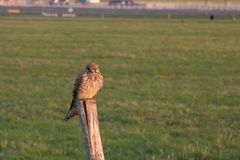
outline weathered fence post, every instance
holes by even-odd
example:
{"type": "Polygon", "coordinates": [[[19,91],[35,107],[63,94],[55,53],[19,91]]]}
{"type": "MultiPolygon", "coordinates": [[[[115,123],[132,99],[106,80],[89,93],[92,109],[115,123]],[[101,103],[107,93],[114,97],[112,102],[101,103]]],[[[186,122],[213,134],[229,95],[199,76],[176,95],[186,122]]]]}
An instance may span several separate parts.
{"type": "Polygon", "coordinates": [[[84,141],[87,158],[87,160],[103,160],[105,159],[104,156],[101,139],[99,127],[97,111],[97,107],[95,99],[91,99],[83,101],[78,100],[77,103],[78,113],[81,126],[84,136],[84,141]]]}

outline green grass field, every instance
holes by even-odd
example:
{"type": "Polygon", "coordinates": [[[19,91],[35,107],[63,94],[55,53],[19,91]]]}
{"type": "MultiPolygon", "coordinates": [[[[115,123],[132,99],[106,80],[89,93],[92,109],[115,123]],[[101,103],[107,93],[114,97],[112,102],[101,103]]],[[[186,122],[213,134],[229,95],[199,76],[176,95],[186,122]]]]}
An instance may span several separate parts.
{"type": "Polygon", "coordinates": [[[74,20],[58,19],[0,18],[0,126],[0,160],[60,160],[85,159],[85,154],[82,135],[77,117],[66,123],[63,119],[71,101],[72,83],[78,73],[82,71],[87,63],[94,62],[99,64],[105,79],[104,89],[97,97],[98,110],[102,139],[106,160],[213,160],[240,160],[240,154],[240,25],[239,21],[230,21],[222,20],[213,22],[193,19],[182,22],[175,20],[170,21],[155,19],[111,19],[81,18],[74,20]]]}

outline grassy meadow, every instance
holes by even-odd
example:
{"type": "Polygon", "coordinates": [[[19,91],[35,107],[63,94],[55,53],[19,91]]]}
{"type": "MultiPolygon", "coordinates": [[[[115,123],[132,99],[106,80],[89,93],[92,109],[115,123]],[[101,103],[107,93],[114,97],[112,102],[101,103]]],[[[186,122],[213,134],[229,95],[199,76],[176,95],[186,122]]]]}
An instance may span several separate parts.
{"type": "Polygon", "coordinates": [[[67,122],[63,121],[71,100],[72,84],[77,74],[82,71],[87,63],[94,62],[99,64],[105,80],[104,88],[97,98],[98,110],[101,133],[106,160],[240,160],[240,154],[240,25],[239,21],[221,20],[212,22],[205,20],[192,19],[187,21],[150,19],[114,19],[80,18],[72,20],[57,18],[50,19],[40,18],[35,19],[27,18],[0,17],[0,160],[62,160],[85,159],[85,153],[82,135],[77,117],[67,122]]]}

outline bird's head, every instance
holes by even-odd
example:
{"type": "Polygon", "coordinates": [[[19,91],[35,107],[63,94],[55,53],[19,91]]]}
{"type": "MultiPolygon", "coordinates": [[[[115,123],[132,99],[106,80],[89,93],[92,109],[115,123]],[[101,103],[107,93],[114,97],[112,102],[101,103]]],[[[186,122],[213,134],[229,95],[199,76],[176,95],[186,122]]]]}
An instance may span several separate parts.
{"type": "Polygon", "coordinates": [[[86,70],[87,72],[96,73],[100,73],[100,70],[98,64],[94,63],[90,63],[86,66],[86,70]]]}

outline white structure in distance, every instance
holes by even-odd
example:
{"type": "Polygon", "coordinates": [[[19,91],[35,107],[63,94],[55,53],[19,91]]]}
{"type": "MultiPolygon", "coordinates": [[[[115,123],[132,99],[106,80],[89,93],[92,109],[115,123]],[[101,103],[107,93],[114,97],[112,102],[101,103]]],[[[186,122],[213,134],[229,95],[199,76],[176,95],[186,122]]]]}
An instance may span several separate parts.
{"type": "Polygon", "coordinates": [[[100,0],[80,0],[81,3],[96,4],[100,3],[100,0]]]}
{"type": "Polygon", "coordinates": [[[100,3],[100,0],[87,0],[87,3],[100,3]]]}

